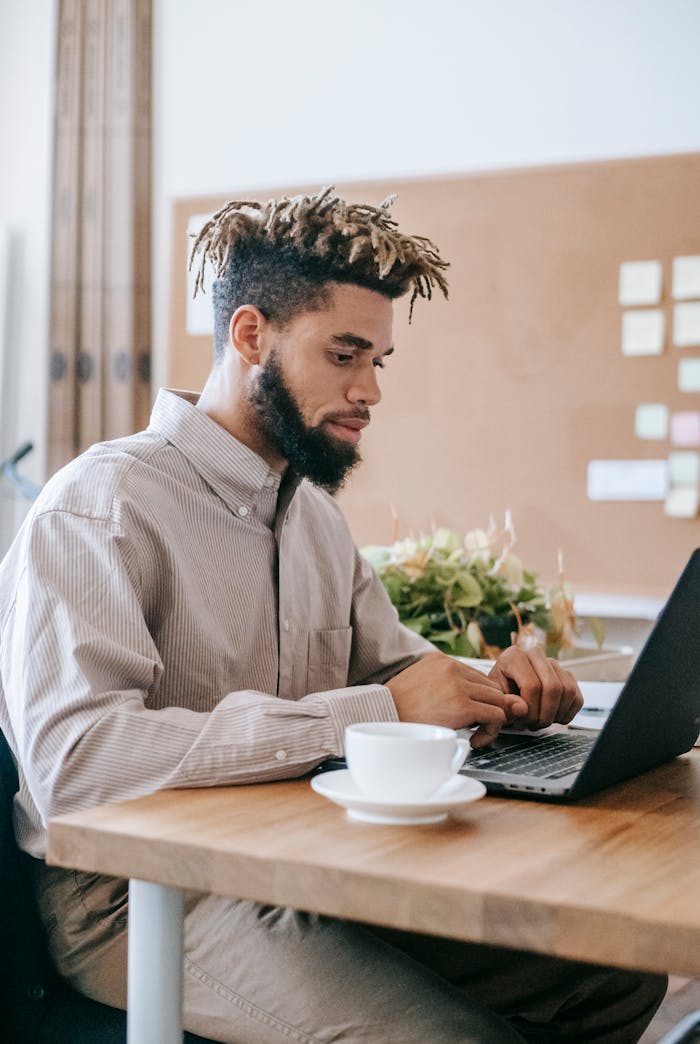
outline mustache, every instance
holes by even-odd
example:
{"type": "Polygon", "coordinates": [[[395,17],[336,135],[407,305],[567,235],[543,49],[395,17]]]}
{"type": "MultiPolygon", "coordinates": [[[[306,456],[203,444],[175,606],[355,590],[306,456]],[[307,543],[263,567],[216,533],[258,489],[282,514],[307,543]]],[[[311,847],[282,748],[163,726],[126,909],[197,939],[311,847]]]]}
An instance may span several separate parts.
{"type": "Polygon", "coordinates": [[[369,423],[370,421],[370,412],[368,408],[363,408],[341,413],[334,413],[324,416],[323,421],[334,423],[357,419],[369,423]]]}

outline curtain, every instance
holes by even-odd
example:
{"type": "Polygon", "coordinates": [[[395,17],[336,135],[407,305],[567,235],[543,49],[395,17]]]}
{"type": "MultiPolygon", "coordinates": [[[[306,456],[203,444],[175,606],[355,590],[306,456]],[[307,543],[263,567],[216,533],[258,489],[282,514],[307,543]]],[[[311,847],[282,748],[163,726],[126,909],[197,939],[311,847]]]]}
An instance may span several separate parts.
{"type": "Polygon", "coordinates": [[[48,438],[47,461],[49,475],[96,441],[114,438],[139,430],[146,424],[150,407],[151,115],[151,0],[58,0],[53,186],[48,438]]]}

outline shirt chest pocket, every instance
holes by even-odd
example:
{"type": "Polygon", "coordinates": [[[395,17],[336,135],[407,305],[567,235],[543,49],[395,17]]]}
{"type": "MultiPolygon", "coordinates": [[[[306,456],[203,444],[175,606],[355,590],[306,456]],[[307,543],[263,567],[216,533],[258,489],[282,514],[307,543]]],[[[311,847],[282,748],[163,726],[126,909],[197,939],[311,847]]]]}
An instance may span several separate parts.
{"type": "Polygon", "coordinates": [[[309,631],[308,646],[307,693],[318,692],[347,686],[348,673],[353,631],[352,626],[338,629],[309,631]]]}

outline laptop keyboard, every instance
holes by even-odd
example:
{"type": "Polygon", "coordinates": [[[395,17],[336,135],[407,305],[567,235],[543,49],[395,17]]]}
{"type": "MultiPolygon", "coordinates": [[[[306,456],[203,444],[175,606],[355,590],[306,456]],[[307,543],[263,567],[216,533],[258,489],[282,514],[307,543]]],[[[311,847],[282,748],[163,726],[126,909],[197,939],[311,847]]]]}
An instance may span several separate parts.
{"type": "Polygon", "coordinates": [[[527,739],[500,750],[485,750],[479,754],[470,756],[465,767],[472,769],[485,769],[549,779],[557,779],[576,771],[583,765],[596,738],[585,736],[575,736],[567,734],[557,734],[536,740],[527,739]]]}

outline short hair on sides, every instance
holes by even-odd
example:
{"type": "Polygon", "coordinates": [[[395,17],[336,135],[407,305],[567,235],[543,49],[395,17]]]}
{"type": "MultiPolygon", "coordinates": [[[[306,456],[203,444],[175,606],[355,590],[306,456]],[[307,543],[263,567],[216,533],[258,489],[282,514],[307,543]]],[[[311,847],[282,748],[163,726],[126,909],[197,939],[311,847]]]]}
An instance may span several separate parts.
{"type": "Polygon", "coordinates": [[[227,202],[204,226],[194,241],[190,259],[190,270],[197,254],[202,254],[195,281],[194,294],[203,289],[205,264],[210,261],[214,271],[213,296],[216,362],[222,358],[228,341],[231,316],[243,304],[255,305],[273,324],[284,325],[302,312],[320,309],[328,301],[330,283],[351,284],[378,292],[393,300],[412,290],[409,323],[417,296],[430,299],[435,284],[447,298],[448,288],[444,272],[448,265],[433,242],[425,237],[404,235],[389,212],[394,196],[388,197],[379,207],[349,203],[334,194],[330,185],[314,195],[287,197],[262,204],[254,200],[227,202]]]}

